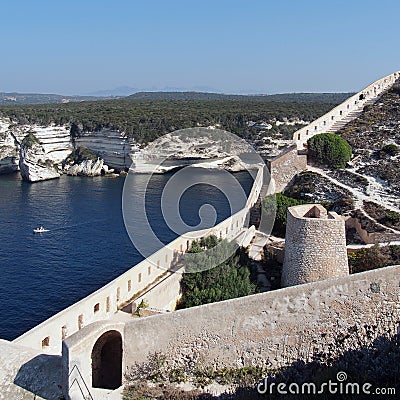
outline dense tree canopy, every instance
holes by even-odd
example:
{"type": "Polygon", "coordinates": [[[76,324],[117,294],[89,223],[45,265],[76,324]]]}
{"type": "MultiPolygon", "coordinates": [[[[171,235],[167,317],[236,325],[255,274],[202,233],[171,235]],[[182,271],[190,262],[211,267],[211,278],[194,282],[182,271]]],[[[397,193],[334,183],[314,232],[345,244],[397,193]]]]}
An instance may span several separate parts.
{"type": "MultiPolygon", "coordinates": [[[[131,99],[127,98],[116,100],[74,102],[64,104],[6,105],[0,107],[0,117],[10,117],[15,124],[31,124],[46,125],[53,124],[70,126],[72,135],[76,137],[86,132],[95,132],[104,128],[118,130],[140,142],[149,142],[169,132],[179,129],[201,126],[217,125],[224,129],[248,139],[257,135],[257,129],[249,125],[248,121],[269,121],[273,119],[282,121],[284,118],[293,119],[313,120],[331,109],[335,105],[330,103],[294,102],[285,103],[268,101],[236,100],[158,100],[131,99]]],[[[292,132],[300,127],[284,125],[274,126],[272,130],[268,131],[268,136],[278,132],[291,139],[292,132]]]]}

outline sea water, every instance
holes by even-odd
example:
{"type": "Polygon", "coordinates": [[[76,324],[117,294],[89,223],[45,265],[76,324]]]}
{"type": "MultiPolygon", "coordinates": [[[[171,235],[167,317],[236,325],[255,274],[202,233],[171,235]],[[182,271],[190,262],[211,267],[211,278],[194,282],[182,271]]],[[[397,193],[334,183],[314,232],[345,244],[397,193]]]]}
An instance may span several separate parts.
{"type": "MultiPolygon", "coordinates": [[[[63,176],[59,179],[30,184],[21,180],[19,174],[0,176],[0,339],[12,340],[41,322],[93,292],[141,261],[143,257],[133,246],[125,229],[122,212],[122,191],[125,179],[121,177],[113,179],[104,177],[87,178],[63,176]],[[34,235],[33,229],[41,225],[50,231],[34,235]]],[[[239,210],[230,210],[228,199],[217,187],[221,179],[227,179],[225,174],[196,168],[199,180],[211,183],[194,185],[182,195],[179,209],[183,220],[189,225],[196,226],[199,222],[199,210],[202,204],[210,204],[216,209],[218,223],[239,210]]],[[[166,244],[178,236],[169,229],[162,217],[160,202],[162,192],[172,173],[153,176],[146,188],[146,212],[155,233],[166,244]]],[[[248,195],[253,181],[246,171],[233,174],[248,195]]],[[[148,176],[137,174],[134,178],[139,190],[148,176]]]]}

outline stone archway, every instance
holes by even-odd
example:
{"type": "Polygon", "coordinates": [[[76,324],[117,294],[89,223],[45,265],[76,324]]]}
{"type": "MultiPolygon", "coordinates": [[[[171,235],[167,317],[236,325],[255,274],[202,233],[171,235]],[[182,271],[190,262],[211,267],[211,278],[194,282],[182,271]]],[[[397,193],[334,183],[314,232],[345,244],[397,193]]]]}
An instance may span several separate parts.
{"type": "Polygon", "coordinates": [[[91,358],[92,356],[92,388],[116,389],[122,385],[122,336],[117,330],[110,330],[112,331],[105,332],[96,342],[93,348],[91,358]]]}

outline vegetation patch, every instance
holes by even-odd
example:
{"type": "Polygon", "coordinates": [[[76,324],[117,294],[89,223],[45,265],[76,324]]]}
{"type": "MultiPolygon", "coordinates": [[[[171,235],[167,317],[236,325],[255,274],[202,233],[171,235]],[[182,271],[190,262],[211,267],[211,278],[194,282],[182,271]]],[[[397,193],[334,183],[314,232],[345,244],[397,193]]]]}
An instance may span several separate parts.
{"type": "Polygon", "coordinates": [[[342,169],[346,167],[346,163],[351,160],[352,149],[348,142],[338,135],[329,133],[322,133],[312,137],[308,141],[308,149],[310,158],[311,158],[318,163],[333,169],[342,169]]]}
{"type": "Polygon", "coordinates": [[[388,144],[382,147],[381,151],[384,153],[390,155],[388,156],[393,156],[397,155],[400,151],[400,147],[398,145],[391,143],[392,144],[388,144]]]}
{"type": "Polygon", "coordinates": [[[386,208],[376,203],[369,201],[364,201],[364,210],[373,218],[383,225],[396,229],[400,229],[400,213],[386,209],[386,208]]]}
{"type": "Polygon", "coordinates": [[[350,253],[348,257],[349,263],[350,273],[357,273],[367,271],[392,265],[398,265],[400,262],[400,246],[392,245],[394,246],[380,246],[377,244],[372,247],[363,249],[356,252],[350,253]]]}
{"type": "Polygon", "coordinates": [[[40,141],[37,138],[34,134],[35,133],[31,131],[27,133],[27,134],[24,138],[21,144],[29,149],[31,149],[36,145],[41,145],[40,141]]]}
{"type": "Polygon", "coordinates": [[[276,193],[278,194],[268,196],[263,199],[262,203],[263,211],[268,215],[273,215],[275,208],[276,210],[274,225],[272,232],[275,236],[283,237],[285,236],[287,220],[287,209],[292,206],[295,206],[308,203],[306,201],[297,199],[290,197],[286,196],[281,193],[276,193]]]}
{"type": "MultiPolygon", "coordinates": [[[[297,101],[283,103],[268,101],[267,97],[260,96],[258,100],[249,100],[245,97],[231,100],[214,100],[138,99],[132,98],[98,101],[73,102],[65,104],[10,105],[0,106],[0,117],[10,117],[13,123],[47,125],[53,124],[70,126],[72,137],[78,137],[87,132],[97,132],[103,129],[109,129],[119,131],[141,143],[148,143],[165,134],[180,129],[198,126],[219,126],[246,139],[259,139],[259,130],[251,126],[250,121],[277,121],[301,119],[310,121],[315,119],[327,112],[335,105],[331,103],[305,102],[297,101]]],[[[284,125],[275,126],[275,133],[290,138],[296,127],[284,125]]],[[[266,135],[273,136],[273,132],[267,132],[266,135]]]]}
{"type": "MultiPolygon", "coordinates": [[[[306,203],[318,203],[324,206],[329,211],[333,211],[343,215],[354,209],[354,199],[351,192],[343,188],[336,185],[327,178],[316,173],[305,171],[296,176],[290,186],[285,190],[284,195],[300,200],[306,203]]],[[[363,190],[362,182],[357,179],[358,182],[352,182],[352,186],[356,186],[358,184],[361,190],[363,190]]],[[[347,171],[334,171],[333,174],[342,173],[347,171]]],[[[340,177],[334,176],[338,179],[340,177]]],[[[349,175],[353,176],[354,174],[349,175]]]]}
{"type": "Polygon", "coordinates": [[[193,242],[187,253],[197,254],[196,265],[191,265],[190,260],[186,266],[186,271],[197,271],[199,272],[184,273],[180,282],[182,294],[182,296],[177,305],[177,309],[181,309],[224,300],[250,295],[259,292],[256,282],[256,277],[252,274],[251,264],[244,251],[239,249],[236,253],[214,268],[210,268],[211,265],[215,265],[221,254],[230,254],[232,250],[231,244],[225,240],[218,240],[214,234],[199,241],[193,242]],[[218,244],[218,248],[214,246],[218,244]]]}
{"type": "Polygon", "coordinates": [[[89,160],[93,160],[93,161],[97,160],[98,156],[91,151],[85,147],[80,146],[73,150],[66,160],[66,163],[72,164],[78,164],[84,161],[89,160]]]}

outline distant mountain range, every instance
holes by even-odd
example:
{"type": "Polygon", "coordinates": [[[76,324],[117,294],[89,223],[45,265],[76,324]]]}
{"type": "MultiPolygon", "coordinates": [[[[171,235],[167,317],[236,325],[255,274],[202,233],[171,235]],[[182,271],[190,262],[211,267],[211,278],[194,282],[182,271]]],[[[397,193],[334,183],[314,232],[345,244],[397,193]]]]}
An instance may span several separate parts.
{"type": "Polygon", "coordinates": [[[63,103],[85,101],[104,99],[106,97],[92,96],[67,96],[55,94],[42,94],[10,93],[0,92],[0,104],[38,104],[59,103],[63,103]]]}
{"type": "Polygon", "coordinates": [[[218,92],[214,88],[199,86],[193,87],[189,89],[188,88],[170,87],[158,88],[154,87],[150,88],[138,88],[127,86],[123,86],[112,89],[106,90],[100,90],[84,94],[86,95],[99,97],[115,97],[128,96],[134,94],[138,92],[156,92],[154,93],[163,92],[188,92],[186,91],[195,92],[218,92]]]}
{"type": "Polygon", "coordinates": [[[66,96],[55,94],[35,94],[13,93],[6,93],[0,92],[0,104],[36,104],[59,103],[90,101],[122,98],[131,99],[146,100],[199,101],[214,101],[218,100],[229,101],[250,101],[273,102],[305,102],[328,103],[340,103],[354,93],[290,93],[266,95],[237,95],[205,92],[189,91],[142,91],[131,94],[130,88],[124,87],[130,95],[122,95],[116,96],[110,95],[106,95],[106,91],[98,91],[97,95],[85,96],[66,96]]]}

